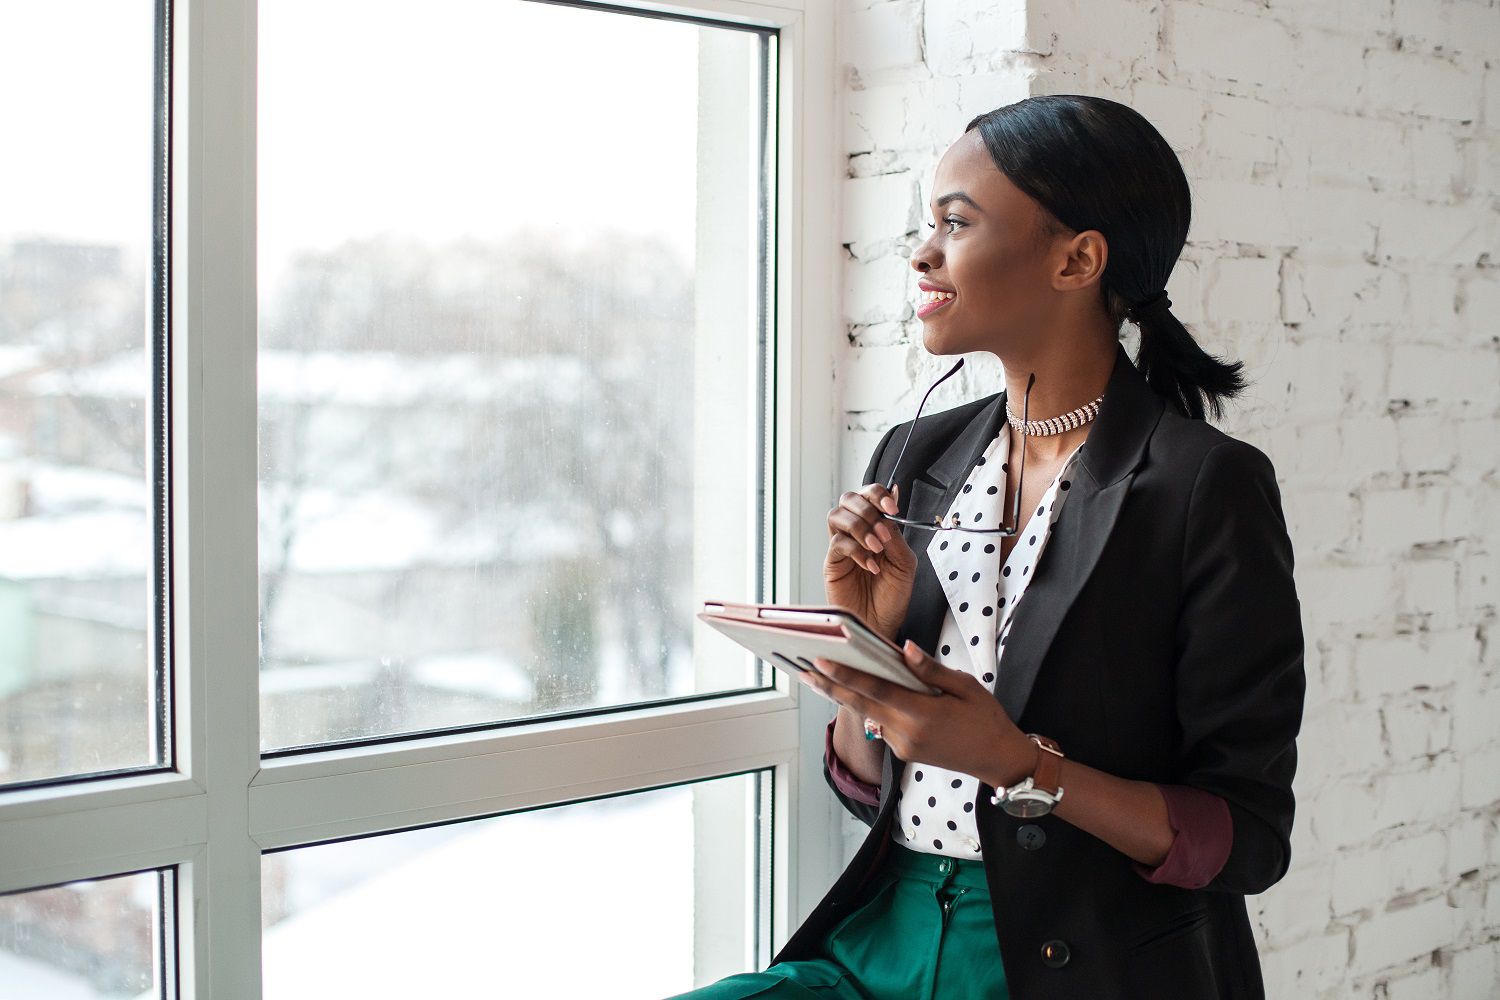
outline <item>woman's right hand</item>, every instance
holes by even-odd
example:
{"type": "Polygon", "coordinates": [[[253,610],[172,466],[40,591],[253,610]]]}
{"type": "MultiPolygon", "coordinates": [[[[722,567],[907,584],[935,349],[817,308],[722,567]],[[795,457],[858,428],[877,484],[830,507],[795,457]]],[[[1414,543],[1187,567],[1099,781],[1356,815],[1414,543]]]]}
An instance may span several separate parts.
{"type": "Polygon", "coordinates": [[[881,516],[881,511],[897,514],[899,495],[874,482],[856,491],[846,491],[828,515],[830,542],[825,561],[825,587],[828,603],[848,609],[893,642],[909,606],[918,559],[902,534],[881,516]]]}

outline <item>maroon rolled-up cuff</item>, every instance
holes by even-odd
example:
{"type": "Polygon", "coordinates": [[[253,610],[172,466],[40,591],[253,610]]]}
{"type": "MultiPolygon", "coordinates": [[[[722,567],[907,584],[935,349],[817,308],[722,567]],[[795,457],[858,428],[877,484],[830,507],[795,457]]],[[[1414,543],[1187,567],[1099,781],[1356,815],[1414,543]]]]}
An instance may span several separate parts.
{"type": "Polygon", "coordinates": [[[845,794],[854,799],[872,805],[879,805],[879,786],[867,783],[855,776],[838,756],[834,748],[833,739],[834,728],[837,721],[837,716],[829,722],[825,732],[825,761],[836,786],[845,794]]]}
{"type": "Polygon", "coordinates": [[[1169,823],[1174,831],[1174,839],[1168,854],[1161,864],[1153,868],[1132,860],[1133,869],[1149,882],[1174,885],[1194,889],[1203,887],[1217,875],[1227,860],[1233,841],[1233,823],[1227,802],[1220,796],[1189,785],[1156,783],[1166,801],[1169,823]]]}

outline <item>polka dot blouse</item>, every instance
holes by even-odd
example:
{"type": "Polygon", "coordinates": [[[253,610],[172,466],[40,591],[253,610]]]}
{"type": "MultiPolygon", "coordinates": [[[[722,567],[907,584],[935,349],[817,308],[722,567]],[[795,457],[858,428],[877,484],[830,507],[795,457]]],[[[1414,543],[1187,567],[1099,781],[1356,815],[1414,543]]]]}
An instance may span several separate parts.
{"type": "MultiPolygon", "coordinates": [[[[971,672],[993,692],[1012,618],[1038,565],[1056,518],[1067,497],[1078,454],[1076,447],[1050,484],[1002,566],[1000,562],[1000,536],[951,531],[933,532],[926,550],[949,603],[934,656],[946,666],[971,672]]],[[[982,855],[973,813],[979,794],[978,779],[968,774],[910,760],[903,772],[895,808],[897,821],[891,825],[891,837],[911,850],[974,859],[982,855]]],[[[955,497],[944,521],[956,514],[963,525],[981,527],[1001,525],[1012,433],[1006,421],[955,497]]]]}

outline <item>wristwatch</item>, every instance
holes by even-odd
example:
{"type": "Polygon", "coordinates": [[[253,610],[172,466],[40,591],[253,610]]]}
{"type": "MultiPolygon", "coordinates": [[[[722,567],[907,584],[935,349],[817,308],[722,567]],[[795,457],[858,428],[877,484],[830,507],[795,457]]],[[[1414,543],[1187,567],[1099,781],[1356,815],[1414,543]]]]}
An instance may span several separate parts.
{"type": "Polygon", "coordinates": [[[997,788],[990,802],[1001,807],[1012,816],[1028,818],[1044,815],[1050,812],[1063,795],[1063,789],[1059,784],[1062,760],[1065,755],[1057,743],[1050,738],[1033,733],[1027,735],[1041,750],[1034,774],[1007,788],[997,788]]]}

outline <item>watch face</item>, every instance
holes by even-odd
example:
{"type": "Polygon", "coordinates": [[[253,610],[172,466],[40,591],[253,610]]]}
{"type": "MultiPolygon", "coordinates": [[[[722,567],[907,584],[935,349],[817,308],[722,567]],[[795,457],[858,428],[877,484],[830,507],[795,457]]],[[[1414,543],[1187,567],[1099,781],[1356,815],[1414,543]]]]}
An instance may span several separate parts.
{"type": "Polygon", "coordinates": [[[1022,818],[1029,818],[1044,815],[1050,812],[1053,806],[1053,798],[1048,793],[1034,789],[1025,789],[1014,792],[1002,802],[1002,808],[1010,815],[1022,818]]]}

